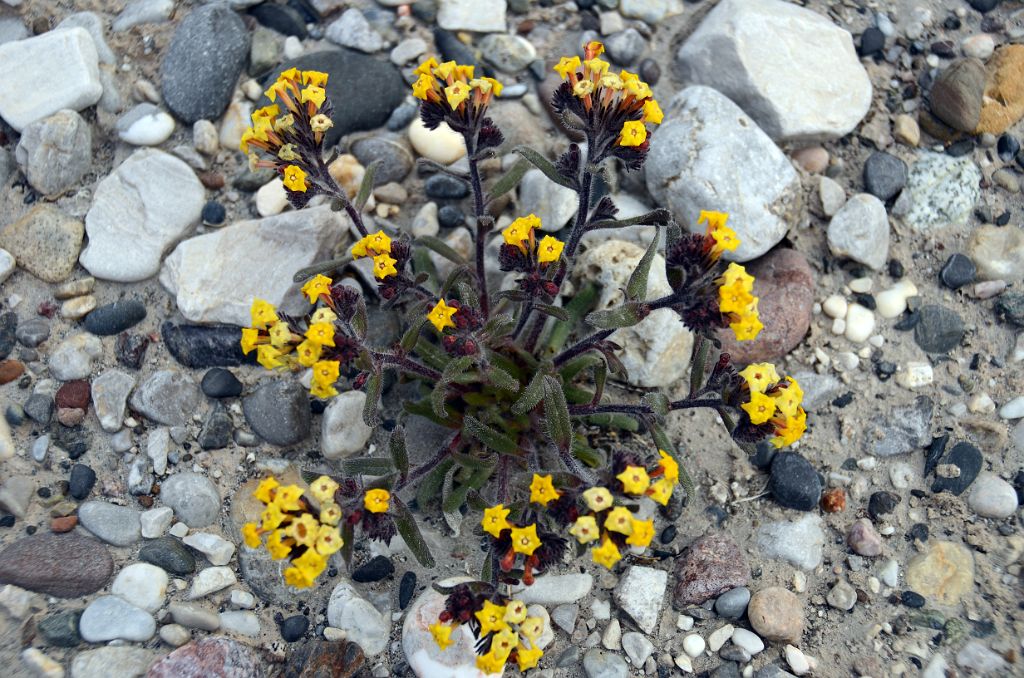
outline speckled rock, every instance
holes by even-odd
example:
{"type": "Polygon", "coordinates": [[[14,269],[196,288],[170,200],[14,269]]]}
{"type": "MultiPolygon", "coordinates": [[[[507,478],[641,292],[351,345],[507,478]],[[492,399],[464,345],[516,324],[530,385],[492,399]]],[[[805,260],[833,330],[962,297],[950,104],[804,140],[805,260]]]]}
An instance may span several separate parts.
{"type": "Polygon", "coordinates": [[[907,224],[920,233],[952,226],[960,228],[966,226],[974,206],[979,198],[981,174],[970,156],[956,157],[945,154],[922,151],[917,161],[911,166],[906,186],[899,202],[905,197],[910,208],[902,217],[907,224]]]}
{"type": "Polygon", "coordinates": [[[676,581],[673,597],[673,604],[678,608],[702,603],[728,590],[746,585],[749,580],[749,569],[741,550],[732,538],[725,534],[710,534],[695,541],[677,561],[675,572],[676,581]]]}
{"type": "Polygon", "coordinates": [[[73,270],[77,261],[85,232],[83,222],[67,215],[52,205],[44,203],[38,205],[0,232],[0,246],[14,256],[19,266],[45,282],[56,283],[66,280],[73,270]]]}
{"type": "Polygon", "coordinates": [[[58,534],[41,533],[14,541],[0,552],[0,584],[10,584],[43,594],[64,598],[76,598],[93,593],[107,584],[113,572],[113,562],[107,549],[98,541],[78,533],[58,534]]]}
{"type": "Polygon", "coordinates": [[[209,637],[193,641],[173,651],[151,667],[146,678],[199,678],[230,677],[263,678],[267,675],[266,664],[253,648],[241,643],[224,637],[209,637]]]}

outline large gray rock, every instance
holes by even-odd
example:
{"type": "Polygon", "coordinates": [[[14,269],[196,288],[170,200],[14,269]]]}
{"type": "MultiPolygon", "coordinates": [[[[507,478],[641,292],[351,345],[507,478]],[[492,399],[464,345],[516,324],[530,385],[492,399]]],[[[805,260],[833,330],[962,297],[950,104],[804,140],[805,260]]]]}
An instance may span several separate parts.
{"type": "Polygon", "coordinates": [[[801,213],[801,188],[798,175],[785,155],[745,113],[724,95],[707,86],[687,87],[672,99],[666,108],[663,124],[655,131],[646,163],[646,179],[648,190],[659,204],[672,210],[676,219],[696,232],[705,230],[697,222],[701,209],[730,213],[729,226],[735,230],[741,241],[737,250],[725,254],[726,258],[742,262],[761,256],[782,239],[801,213]]]}
{"type": "Polygon", "coordinates": [[[158,273],[163,254],[198,223],[205,200],[205,190],[190,167],[178,158],[156,149],[140,149],[131,155],[97,186],[94,200],[84,222],[90,241],[81,254],[80,262],[90,273],[98,278],[120,282],[132,282],[146,279],[158,273]]]}
{"type": "Polygon", "coordinates": [[[859,194],[852,197],[831,219],[827,233],[829,248],[834,255],[848,258],[866,265],[875,270],[881,270],[886,264],[890,240],[889,221],[884,204],[875,196],[868,194],[859,194]]]}
{"type": "Polygon", "coordinates": [[[56,31],[78,27],[86,30],[92,39],[97,53],[99,62],[105,64],[116,64],[116,56],[105,41],[104,32],[104,20],[94,12],[87,11],[69,14],[56,25],[53,30],[56,31]]]}
{"type": "Polygon", "coordinates": [[[96,103],[104,92],[100,82],[97,51],[93,40],[84,28],[76,27],[64,30],[46,32],[41,35],[0,45],[0,111],[0,116],[16,130],[20,132],[31,123],[64,109],[79,111],[96,103]]]}
{"type": "Polygon", "coordinates": [[[252,300],[257,297],[269,301],[286,313],[302,313],[310,309],[293,279],[296,270],[329,258],[348,230],[348,219],[324,206],[298,212],[292,212],[262,219],[242,221],[225,228],[187,240],[179,245],[165,261],[160,280],[166,289],[176,296],[179,310],[189,320],[200,322],[220,322],[249,326],[252,300]]]}
{"type": "Polygon", "coordinates": [[[181,426],[186,424],[196,412],[202,400],[200,390],[188,374],[174,370],[162,370],[154,373],[139,385],[132,395],[130,402],[132,409],[142,414],[154,422],[168,426],[181,426]]]}
{"type": "Polygon", "coordinates": [[[871,82],[856,53],[850,33],[817,13],[780,0],[723,0],[709,14],[678,51],[678,58],[686,82],[714,87],[741,106],[772,138],[782,141],[806,141],[839,138],[852,131],[868,111],[872,98],[871,82]]]}
{"type": "Polygon", "coordinates": [[[141,539],[141,524],[139,511],[129,507],[116,505],[100,501],[89,501],[79,506],[78,515],[80,525],[103,541],[116,546],[130,546],[141,539]]]}
{"type": "Polygon", "coordinates": [[[163,503],[173,509],[177,518],[193,529],[207,527],[215,522],[220,512],[221,500],[216,487],[209,478],[193,472],[183,472],[170,476],[161,485],[161,498],[163,503]]]}
{"type": "Polygon", "coordinates": [[[73,186],[88,170],[92,158],[91,147],[92,137],[89,124],[75,111],[66,109],[28,125],[24,130],[15,151],[16,160],[32,186],[45,195],[57,194],[73,186]]]}

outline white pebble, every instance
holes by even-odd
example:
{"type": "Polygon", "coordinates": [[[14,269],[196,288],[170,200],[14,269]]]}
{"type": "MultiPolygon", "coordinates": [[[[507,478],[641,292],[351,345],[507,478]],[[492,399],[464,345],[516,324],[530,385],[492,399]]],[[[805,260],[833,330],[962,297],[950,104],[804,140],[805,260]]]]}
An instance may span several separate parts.
{"type": "Polygon", "coordinates": [[[787,644],[785,647],[785,656],[788,664],[793,673],[799,676],[807,674],[810,670],[810,665],[805,655],[796,647],[787,644]]]}
{"type": "Polygon", "coordinates": [[[931,365],[926,362],[921,362],[911,361],[906,364],[904,370],[897,374],[896,380],[899,385],[911,390],[932,384],[934,380],[933,370],[931,365]]]}
{"type": "Polygon", "coordinates": [[[283,54],[286,59],[294,59],[301,55],[304,51],[304,48],[299,38],[295,36],[288,36],[285,40],[283,46],[283,54]]]}
{"type": "Polygon", "coordinates": [[[907,299],[918,295],[918,291],[914,283],[908,280],[902,280],[891,288],[882,292],[875,296],[876,310],[881,317],[889,319],[898,317],[907,309],[907,299]]]}
{"type": "Polygon", "coordinates": [[[899,565],[895,559],[889,559],[878,569],[878,574],[883,583],[892,589],[898,585],[899,565]]]}
{"type": "Polygon", "coordinates": [[[980,475],[973,484],[968,499],[968,506],[981,516],[996,519],[1001,519],[1011,516],[1017,509],[1017,497],[1016,492],[1010,484],[1001,478],[991,473],[986,472],[980,475]]]}
{"type": "Polygon", "coordinates": [[[256,601],[255,596],[251,593],[238,589],[231,590],[230,601],[232,606],[242,609],[251,609],[255,607],[256,601]]]}
{"type": "Polygon", "coordinates": [[[35,675],[41,678],[64,678],[65,671],[62,665],[38,649],[30,647],[24,650],[21,655],[24,663],[35,675]]]}
{"type": "Polygon", "coordinates": [[[740,628],[735,628],[731,637],[733,643],[750,653],[751,655],[755,655],[764,650],[765,646],[761,638],[754,633],[746,629],[740,628]]]}
{"type": "Polygon", "coordinates": [[[708,638],[708,648],[712,653],[717,653],[725,643],[732,635],[734,628],[732,624],[726,624],[710,634],[708,638]]]}
{"type": "Polygon", "coordinates": [[[265,217],[275,215],[284,211],[289,204],[287,194],[282,179],[275,178],[257,190],[255,197],[256,208],[259,215],[265,217]]]}
{"type": "Polygon", "coordinates": [[[698,634],[690,634],[685,637],[683,641],[683,648],[687,655],[692,658],[697,658],[703,653],[706,647],[705,640],[698,634]]]}
{"type": "Polygon", "coordinates": [[[827,298],[822,304],[822,311],[831,318],[845,318],[847,311],[848,303],[843,296],[836,294],[827,298]]]}
{"type": "Polygon", "coordinates": [[[915,477],[915,473],[913,469],[909,464],[902,462],[897,462],[890,467],[889,472],[890,481],[895,489],[905,489],[909,488],[911,480],[915,477]]]}
{"type": "Polygon", "coordinates": [[[682,653],[673,659],[676,666],[685,673],[693,673],[693,668],[691,658],[684,653],[682,653]]]}
{"type": "Polygon", "coordinates": [[[871,278],[863,277],[852,280],[849,284],[851,291],[859,293],[869,293],[873,288],[873,281],[871,278]]]}
{"type": "Polygon", "coordinates": [[[845,318],[835,318],[832,323],[831,330],[832,334],[839,336],[843,335],[846,330],[846,322],[845,318]]]}
{"type": "Polygon", "coordinates": [[[694,624],[694,618],[687,615],[680,614],[677,620],[677,628],[683,631],[687,631],[693,628],[694,624]]]}
{"type": "Polygon", "coordinates": [[[996,409],[995,403],[987,393],[981,392],[973,396],[968,402],[968,408],[972,413],[989,414],[994,413],[996,409]]]}
{"type": "Polygon", "coordinates": [[[1003,405],[999,410],[999,415],[1001,418],[1011,420],[1024,418],[1024,395],[1014,398],[1003,405]]]}
{"type": "Polygon", "coordinates": [[[792,583],[794,591],[801,594],[807,590],[807,578],[805,573],[797,569],[793,574],[792,583]]]}
{"type": "Polygon", "coordinates": [[[875,318],[872,311],[858,304],[854,303],[849,306],[846,318],[846,326],[845,335],[848,340],[855,343],[861,343],[867,340],[869,336],[873,333],[875,326],[875,318]]]}
{"type": "Polygon", "coordinates": [[[6,281],[9,276],[13,273],[16,267],[16,261],[13,255],[3,249],[0,249],[0,284],[6,281]]]}
{"type": "Polygon", "coordinates": [[[979,58],[977,59],[985,60],[992,55],[995,47],[995,42],[992,36],[983,32],[982,34],[971,36],[962,41],[961,47],[965,56],[979,58]]]}
{"type": "Polygon", "coordinates": [[[418,154],[439,163],[449,165],[463,157],[466,153],[465,143],[462,136],[443,123],[436,130],[428,130],[418,115],[409,126],[409,140],[418,154]]]}
{"type": "Polygon", "coordinates": [[[150,146],[157,145],[168,139],[174,131],[175,127],[174,119],[164,111],[157,111],[151,114],[143,116],[136,120],[126,129],[119,132],[119,137],[126,142],[138,146],[150,146]]]}
{"type": "Polygon", "coordinates": [[[610,619],[611,612],[610,611],[610,602],[607,600],[594,599],[591,603],[591,612],[593,617],[597,620],[601,621],[610,619]]]}
{"type": "Polygon", "coordinates": [[[842,371],[852,371],[857,369],[859,365],[859,360],[858,356],[848,351],[838,352],[836,356],[837,370],[842,371]]]}
{"type": "Polygon", "coordinates": [[[856,464],[861,470],[872,470],[877,467],[878,460],[874,457],[866,457],[857,461],[856,464]]]}
{"type": "Polygon", "coordinates": [[[883,336],[878,334],[874,334],[868,339],[868,343],[872,346],[876,348],[881,348],[884,346],[885,340],[883,336]]]}

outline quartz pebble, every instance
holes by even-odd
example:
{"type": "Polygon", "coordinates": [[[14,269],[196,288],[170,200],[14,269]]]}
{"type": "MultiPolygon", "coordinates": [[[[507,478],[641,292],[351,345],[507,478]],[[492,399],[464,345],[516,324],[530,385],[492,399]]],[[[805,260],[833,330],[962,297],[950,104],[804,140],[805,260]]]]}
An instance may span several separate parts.
{"type": "Polygon", "coordinates": [[[698,634],[694,633],[686,636],[683,640],[683,650],[692,658],[696,658],[703,654],[706,647],[706,641],[698,634]]]}
{"type": "Polygon", "coordinates": [[[855,303],[848,306],[847,313],[845,320],[846,322],[844,334],[849,341],[856,343],[862,343],[868,340],[874,331],[875,327],[875,320],[874,313],[870,310],[858,304],[855,303]]]}
{"type": "Polygon", "coordinates": [[[968,500],[968,506],[979,515],[989,518],[998,519],[1007,518],[1017,510],[1018,502],[1017,494],[1012,485],[992,473],[981,473],[972,485],[968,500]]]}
{"type": "Polygon", "coordinates": [[[907,300],[918,295],[918,289],[911,280],[903,280],[887,290],[875,295],[876,311],[881,317],[889,319],[899,317],[907,308],[907,300]]]}
{"type": "Polygon", "coordinates": [[[733,631],[731,638],[732,642],[747,652],[751,655],[755,655],[764,650],[765,645],[761,638],[754,633],[741,627],[736,627],[733,631]]]}

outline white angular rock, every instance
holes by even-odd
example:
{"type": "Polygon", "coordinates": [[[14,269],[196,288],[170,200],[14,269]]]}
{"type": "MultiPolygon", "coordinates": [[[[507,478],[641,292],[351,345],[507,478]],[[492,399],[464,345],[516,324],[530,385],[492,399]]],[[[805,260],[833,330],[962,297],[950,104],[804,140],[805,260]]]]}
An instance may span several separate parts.
{"type": "Polygon", "coordinates": [[[4,249],[0,249],[0,284],[4,283],[14,271],[16,267],[16,261],[14,256],[4,249]]]}
{"type": "Polygon", "coordinates": [[[361,391],[346,391],[331,399],[323,414],[321,447],[323,456],[327,459],[343,459],[363,451],[373,431],[363,420],[362,413],[367,395],[361,391]]]}
{"type": "Polygon", "coordinates": [[[390,618],[384,615],[365,599],[348,582],[342,582],[335,587],[328,603],[327,616],[329,624],[346,632],[348,640],[359,645],[367,656],[372,657],[379,655],[387,648],[390,630],[390,618]]]}
{"type": "Polygon", "coordinates": [[[757,543],[764,556],[785,561],[804,570],[813,570],[821,562],[825,540],[825,535],[822,528],[822,519],[816,515],[807,515],[794,522],[782,521],[763,525],[757,532],[757,543]]]}
{"type": "Polygon", "coordinates": [[[238,582],[231,567],[221,566],[216,566],[203,569],[194,578],[187,597],[188,600],[195,600],[233,585],[238,582]]]}
{"type": "Polygon", "coordinates": [[[85,379],[91,373],[92,361],[100,357],[104,351],[101,340],[94,335],[82,333],[69,337],[59,344],[50,356],[49,363],[50,372],[53,377],[61,381],[68,381],[78,379],[85,379]]]}
{"type": "Polygon", "coordinates": [[[63,109],[79,111],[96,103],[103,93],[99,72],[97,50],[92,38],[84,28],[77,27],[47,32],[37,36],[0,45],[0,63],[4,64],[0,77],[0,116],[19,133],[29,124],[63,109]]]}
{"type": "Polygon", "coordinates": [[[541,219],[541,229],[548,231],[558,231],[572,219],[576,213],[578,204],[578,197],[575,191],[552,182],[538,169],[531,169],[524,175],[519,188],[520,209],[525,214],[534,214],[541,219]]]}
{"type": "Polygon", "coordinates": [[[700,211],[709,209],[730,213],[729,226],[736,230],[741,242],[736,251],[725,253],[726,258],[743,262],[764,254],[785,236],[791,223],[795,223],[801,214],[802,194],[799,178],[790,161],[754,121],[724,95],[708,87],[692,86],[677,94],[666,107],[663,123],[657,130],[645,165],[648,190],[659,204],[672,210],[677,220],[696,232],[703,232],[706,226],[697,224],[700,211]]]}
{"type": "Polygon", "coordinates": [[[248,637],[255,637],[260,634],[261,628],[259,618],[255,613],[247,611],[229,611],[219,612],[220,624],[220,630],[225,632],[248,637]]]}
{"type": "Polygon", "coordinates": [[[614,598],[620,609],[631,617],[644,632],[650,634],[654,633],[659,619],[667,584],[668,573],[663,570],[635,565],[629,567],[622,575],[614,592],[614,598]]]}
{"type": "Polygon", "coordinates": [[[336,44],[369,53],[373,53],[382,49],[386,46],[386,40],[374,29],[361,11],[353,7],[346,10],[328,26],[325,32],[325,37],[336,44]]]}
{"type": "Polygon", "coordinates": [[[205,555],[212,565],[217,566],[228,565],[235,551],[235,544],[217,535],[209,533],[192,533],[182,540],[184,544],[205,555]]]}
{"type": "Polygon", "coordinates": [[[152,613],[156,612],[163,604],[166,597],[169,580],[167,573],[161,568],[148,563],[134,563],[122,569],[115,578],[111,586],[111,593],[140,608],[152,613]]]}
{"type": "Polygon", "coordinates": [[[774,139],[782,141],[813,141],[839,138],[852,131],[868,111],[872,100],[871,82],[856,53],[850,33],[817,13],[780,0],[723,0],[706,17],[680,48],[677,56],[686,82],[711,86],[737,103],[774,139]]]}
{"type": "Polygon", "coordinates": [[[173,510],[169,507],[163,506],[143,511],[140,516],[141,533],[144,538],[151,539],[158,538],[164,534],[170,526],[173,520],[173,510]]]}
{"type": "Polygon", "coordinates": [[[849,199],[831,219],[827,233],[829,248],[834,255],[849,258],[876,270],[881,270],[886,264],[889,247],[890,232],[888,216],[883,203],[875,196],[868,194],[858,194],[849,199]]]}
{"type": "Polygon", "coordinates": [[[169,114],[148,103],[141,103],[127,113],[118,121],[116,128],[120,139],[135,146],[155,146],[168,139],[175,130],[175,121],[169,114]]]}
{"type": "Polygon", "coordinates": [[[437,22],[443,29],[455,31],[463,30],[477,32],[500,32],[505,30],[507,4],[506,0],[440,0],[437,16],[437,22]]]}
{"type": "Polygon", "coordinates": [[[933,369],[930,363],[917,361],[911,361],[905,364],[905,369],[898,374],[896,378],[897,383],[903,387],[911,390],[929,385],[934,381],[933,369]]]}
{"type": "Polygon", "coordinates": [[[157,273],[164,253],[184,236],[198,223],[205,198],[205,190],[189,166],[179,159],[156,149],[139,149],[97,185],[93,203],[84,221],[90,241],[81,254],[80,262],[94,277],[119,282],[132,282],[146,279],[157,273]]]}
{"type": "Polygon", "coordinates": [[[192,238],[180,244],[167,258],[160,276],[162,285],[177,298],[178,308],[185,317],[194,322],[222,322],[245,326],[249,324],[252,298],[260,298],[269,301],[286,313],[302,313],[310,308],[292,279],[296,271],[317,261],[328,260],[348,228],[348,219],[324,206],[262,219],[242,221],[208,234],[192,238]]]}
{"type": "Polygon", "coordinates": [[[92,382],[91,395],[94,409],[103,431],[114,433],[122,428],[128,398],[135,385],[135,377],[127,373],[116,369],[109,369],[92,382]]]}
{"type": "Polygon", "coordinates": [[[578,602],[589,594],[593,586],[594,580],[592,575],[584,573],[574,574],[550,574],[536,578],[534,584],[528,587],[513,588],[512,595],[517,599],[529,604],[536,603],[547,606],[574,603],[578,602]]]}
{"type": "Polygon", "coordinates": [[[1011,284],[1024,279],[1024,229],[1017,226],[1008,225],[1004,226],[983,225],[973,231],[968,247],[968,254],[977,267],[979,280],[1001,280],[1011,284]]]}
{"type": "Polygon", "coordinates": [[[82,651],[75,654],[70,666],[70,678],[111,678],[111,667],[117,667],[118,678],[139,678],[145,675],[148,669],[160,656],[158,652],[144,648],[131,646],[108,646],[82,651]]]}

